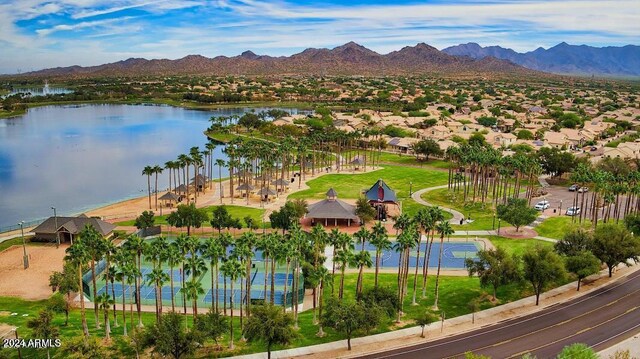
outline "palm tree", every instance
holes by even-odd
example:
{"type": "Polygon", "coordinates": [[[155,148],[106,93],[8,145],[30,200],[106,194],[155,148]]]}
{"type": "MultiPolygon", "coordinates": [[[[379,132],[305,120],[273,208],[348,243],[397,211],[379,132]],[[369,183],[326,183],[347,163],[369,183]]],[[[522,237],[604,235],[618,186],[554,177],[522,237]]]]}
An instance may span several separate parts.
{"type": "Polygon", "coordinates": [[[223,188],[221,174],[221,170],[224,165],[225,167],[226,162],[225,161],[221,159],[217,159],[215,162],[216,164],[219,168],[219,188],[220,202],[222,205],[223,193],[223,188]]]}
{"type": "Polygon", "coordinates": [[[341,271],[340,276],[339,299],[343,299],[344,281],[345,273],[346,269],[349,264],[353,263],[354,257],[353,251],[348,245],[346,248],[342,248],[338,250],[335,257],[334,256],[334,261],[340,263],[340,267],[341,271]]]}
{"type": "Polygon", "coordinates": [[[392,249],[392,244],[388,237],[386,228],[378,220],[372,229],[372,236],[370,242],[376,249],[375,260],[375,282],[374,286],[377,290],[378,286],[378,278],[380,265],[381,255],[382,251],[386,251],[392,249]]]}
{"type": "Polygon", "coordinates": [[[175,312],[174,274],[174,269],[182,260],[180,250],[176,243],[177,242],[171,242],[168,247],[165,253],[165,259],[170,268],[169,278],[170,282],[171,302],[172,308],[172,312],[175,312]]]}
{"type": "Polygon", "coordinates": [[[105,292],[98,296],[96,302],[99,306],[104,312],[105,332],[105,338],[107,342],[110,341],[110,334],[111,330],[110,327],[110,323],[108,314],[111,307],[116,302],[105,292]]]}
{"type": "MultiPolygon", "coordinates": [[[[221,269],[225,276],[231,278],[231,289],[230,304],[231,316],[232,320],[230,320],[230,344],[229,349],[234,350],[233,333],[233,317],[234,305],[233,301],[234,295],[234,284],[237,279],[242,275],[243,268],[241,263],[235,258],[231,258],[222,265],[221,269]]],[[[226,297],[226,290],[225,295],[226,297]]]]}
{"type": "Polygon", "coordinates": [[[166,274],[162,268],[154,268],[152,272],[147,275],[148,285],[155,285],[155,291],[156,313],[157,321],[161,321],[162,311],[162,287],[166,282],[170,280],[169,276],[166,274]]]}
{"type": "MultiPolygon", "coordinates": [[[[116,299],[115,294],[115,289],[114,285],[118,277],[118,272],[117,267],[113,266],[112,267],[108,267],[103,275],[103,278],[106,283],[111,285],[111,296],[114,300],[116,299]]],[[[114,327],[119,327],[117,320],[117,309],[114,301],[113,311],[114,323],[114,327]]]]}
{"type": "MultiPolygon", "coordinates": [[[[417,246],[416,264],[415,267],[413,285],[413,290],[412,305],[417,305],[416,299],[418,274],[420,254],[422,236],[430,228],[433,221],[432,220],[431,214],[427,208],[421,208],[415,216],[414,221],[419,227],[417,246]]],[[[423,262],[423,282],[425,277],[424,272],[424,267],[427,262],[423,262]]],[[[425,248],[425,257],[427,252],[425,248]]],[[[428,243],[428,237],[427,240],[428,243]]]]}
{"type": "Polygon", "coordinates": [[[135,234],[133,234],[128,236],[124,244],[124,246],[132,252],[136,257],[136,262],[137,270],[138,274],[136,278],[136,296],[137,300],[136,307],[138,318],[138,326],[142,328],[143,324],[141,318],[141,303],[140,288],[142,279],[141,268],[141,258],[142,254],[145,250],[146,246],[146,242],[141,238],[135,234]]]}
{"type": "Polygon", "coordinates": [[[85,343],[89,336],[88,328],[86,318],[83,286],[82,273],[82,267],[90,258],[86,248],[82,239],[74,241],[74,244],[67,248],[66,252],[65,261],[73,264],[77,268],[80,294],[81,312],[81,318],[85,340],[85,343]]]}
{"type": "Polygon", "coordinates": [[[416,246],[416,237],[418,234],[413,223],[409,223],[407,227],[403,229],[399,236],[397,238],[394,248],[396,252],[400,253],[400,259],[398,269],[398,290],[399,308],[397,321],[399,322],[401,314],[403,310],[404,297],[406,293],[405,289],[407,284],[410,255],[410,250],[416,246]]]}
{"type": "MultiPolygon", "coordinates": [[[[125,299],[127,290],[126,289],[125,283],[130,276],[131,278],[130,271],[131,266],[134,266],[131,255],[126,249],[122,247],[118,247],[114,259],[118,269],[115,274],[115,278],[121,281],[122,289],[122,315],[124,331],[123,335],[127,337],[126,312],[126,304],[125,299]]],[[[115,307],[114,310],[115,313],[115,307]]]]}
{"type": "MultiPolygon", "coordinates": [[[[185,262],[186,256],[189,251],[188,244],[189,246],[189,238],[186,234],[180,233],[174,242],[180,253],[181,269],[181,287],[185,289],[185,279],[186,275],[185,268],[185,262]]],[[[186,292],[183,290],[181,290],[182,295],[183,313],[186,316],[186,292]]]]}
{"type": "MultiPolygon", "coordinates": [[[[192,309],[194,317],[197,316],[197,303],[199,296],[205,293],[205,292],[200,281],[190,281],[185,284],[184,291],[185,289],[187,299],[192,300],[192,309]]],[[[185,325],[186,327],[186,320],[185,325]]]]}
{"type": "Polygon", "coordinates": [[[191,279],[190,283],[192,283],[187,292],[189,294],[189,298],[193,301],[193,312],[194,316],[197,316],[197,302],[198,296],[195,294],[203,294],[196,290],[196,283],[200,284],[200,288],[202,288],[199,278],[207,269],[206,265],[203,258],[195,255],[195,253],[191,253],[193,254],[187,259],[185,267],[185,273],[191,275],[191,279]]]}
{"type": "MultiPolygon", "coordinates": [[[[96,261],[100,261],[106,251],[106,242],[102,235],[91,225],[87,224],[80,233],[80,237],[84,244],[90,259],[92,278],[93,297],[94,301],[97,299],[96,272],[96,261]]],[[[100,325],[98,311],[98,305],[94,305],[94,312],[96,323],[96,328],[100,329],[100,325]]]]}
{"type": "Polygon", "coordinates": [[[148,193],[149,209],[152,209],[151,198],[151,197],[150,177],[154,174],[154,167],[150,166],[145,166],[142,172],[142,175],[146,175],[147,176],[148,184],[148,193]]]}
{"type": "Polygon", "coordinates": [[[251,276],[252,260],[253,256],[253,252],[255,245],[256,239],[256,235],[252,232],[246,232],[241,235],[236,242],[236,248],[238,256],[244,263],[246,268],[245,275],[246,275],[245,282],[245,296],[241,297],[246,299],[246,315],[249,316],[250,314],[250,298],[251,276]]]}
{"type": "MultiPolygon", "coordinates": [[[[362,293],[363,268],[366,264],[371,262],[370,253],[365,250],[365,243],[372,234],[363,226],[353,235],[354,240],[361,243],[361,250],[359,254],[354,257],[357,264],[358,262],[359,272],[358,279],[356,289],[356,293],[358,297],[362,293]],[[368,254],[364,255],[365,251],[368,254]]],[[[369,263],[369,268],[371,265],[369,263]]]]}
{"type": "MultiPolygon", "coordinates": [[[[224,249],[219,260],[224,264],[228,259],[227,254],[227,249],[234,244],[234,238],[228,233],[223,233],[219,238],[221,245],[224,249]]],[[[227,290],[227,277],[223,274],[223,292],[224,290],[223,299],[223,309],[224,315],[227,315],[227,298],[226,294],[227,290]]],[[[216,293],[218,293],[218,282],[216,282],[216,293]]]]}
{"type": "Polygon", "coordinates": [[[155,165],[153,168],[153,172],[155,175],[155,209],[157,212],[158,208],[158,175],[162,173],[163,172],[163,168],[158,165],[155,165]]]}
{"type": "Polygon", "coordinates": [[[451,227],[448,221],[442,221],[436,227],[437,231],[440,235],[440,244],[438,262],[438,266],[436,278],[435,289],[435,298],[434,307],[437,311],[438,306],[439,292],[439,279],[441,267],[443,248],[444,237],[449,236],[455,232],[451,227]]]}
{"type": "Polygon", "coordinates": [[[178,156],[178,160],[183,168],[183,184],[185,185],[186,189],[186,194],[187,202],[188,204],[190,200],[189,193],[189,166],[192,162],[191,158],[187,155],[185,154],[181,154],[178,156]]]}
{"type": "Polygon", "coordinates": [[[217,312],[217,290],[214,289],[217,287],[218,273],[218,266],[220,258],[224,253],[225,249],[221,246],[220,241],[216,238],[210,236],[202,245],[201,251],[204,258],[209,259],[209,270],[211,274],[211,285],[212,291],[212,295],[211,310],[217,312]]]}
{"type": "MultiPolygon", "coordinates": [[[[320,266],[315,270],[314,275],[317,280],[318,280],[319,284],[319,312],[318,314],[320,318],[322,318],[323,310],[323,303],[324,291],[325,283],[329,282],[330,284],[331,275],[328,269],[324,266],[320,266]]],[[[322,320],[318,321],[319,326],[319,330],[316,336],[323,337],[324,335],[322,324],[322,320]]]]}
{"type": "Polygon", "coordinates": [[[426,251],[424,252],[423,267],[422,299],[426,298],[426,293],[428,274],[429,264],[431,251],[434,239],[434,230],[437,222],[444,220],[444,216],[442,210],[438,206],[434,207],[429,207],[429,216],[424,218],[425,220],[421,222],[421,226],[424,230],[427,237],[426,251]],[[431,233],[431,238],[429,241],[429,233],[431,233]]]}

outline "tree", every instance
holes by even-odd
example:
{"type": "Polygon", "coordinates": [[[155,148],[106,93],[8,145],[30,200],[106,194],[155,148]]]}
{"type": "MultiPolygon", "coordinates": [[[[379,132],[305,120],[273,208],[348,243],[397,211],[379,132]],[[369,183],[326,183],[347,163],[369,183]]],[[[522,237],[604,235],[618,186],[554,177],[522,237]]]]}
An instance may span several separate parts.
{"type": "Polygon", "coordinates": [[[549,283],[560,280],[565,277],[565,269],[560,257],[547,247],[536,246],[534,250],[526,252],[523,256],[524,270],[524,278],[532,284],[534,292],[536,296],[536,305],[539,305],[539,297],[542,292],[549,283]]]}
{"type": "Polygon", "coordinates": [[[455,232],[451,227],[448,221],[440,221],[436,227],[437,232],[440,234],[440,244],[438,260],[438,265],[436,277],[435,290],[435,296],[434,307],[437,311],[438,306],[439,294],[439,279],[440,275],[442,258],[444,244],[444,237],[449,236],[455,232]]]}
{"type": "Polygon", "coordinates": [[[213,339],[217,346],[219,337],[228,332],[229,328],[227,322],[227,318],[222,315],[214,310],[210,310],[209,312],[203,315],[199,315],[194,318],[194,327],[197,331],[205,336],[205,337],[213,339]]]}
{"type": "Polygon", "coordinates": [[[575,343],[564,347],[560,353],[558,354],[557,359],[598,359],[599,357],[595,351],[590,347],[585,344],[581,343],[575,343]]]}
{"type": "MultiPolygon", "coordinates": [[[[243,271],[243,267],[241,263],[235,258],[230,258],[220,267],[225,276],[231,279],[231,293],[234,293],[234,284],[241,275],[243,271]]],[[[230,342],[229,349],[234,350],[233,327],[233,320],[230,320],[230,342]]],[[[233,300],[234,296],[232,295],[230,298],[230,305],[231,317],[233,318],[234,309],[234,305],[233,300]]]]}
{"type": "Polygon", "coordinates": [[[583,251],[567,257],[565,261],[565,264],[568,271],[575,274],[578,279],[577,291],[581,290],[580,289],[582,279],[583,279],[590,275],[597,273],[600,269],[600,260],[596,257],[589,251],[583,251]]]}
{"type": "MultiPolygon", "coordinates": [[[[86,224],[85,226],[79,234],[80,238],[82,241],[89,257],[92,276],[92,282],[93,296],[94,302],[97,297],[96,272],[96,261],[99,261],[103,256],[106,250],[106,242],[104,238],[93,226],[86,224]]],[[[97,305],[94,305],[94,311],[96,328],[100,329],[100,324],[97,305]]]]}
{"type": "Polygon", "coordinates": [[[321,319],[324,326],[330,327],[347,337],[348,350],[351,350],[351,339],[356,333],[364,331],[368,328],[369,329],[377,327],[380,323],[382,318],[379,314],[377,318],[368,316],[366,312],[372,309],[361,302],[356,302],[332,299],[328,303],[324,314],[321,319]]]}
{"type": "Polygon", "coordinates": [[[155,176],[155,209],[158,210],[158,175],[162,173],[163,172],[163,168],[160,166],[159,165],[155,165],[153,168],[153,173],[155,176]]]}
{"type": "Polygon", "coordinates": [[[101,343],[98,338],[94,337],[88,338],[84,338],[72,337],[64,341],[60,349],[60,357],[67,359],[103,358],[107,357],[107,353],[105,348],[101,343]]]}
{"type": "Polygon", "coordinates": [[[155,216],[153,211],[143,211],[142,214],[135,219],[135,227],[138,229],[145,230],[154,226],[155,224],[155,216]]]}
{"type": "Polygon", "coordinates": [[[497,212],[498,218],[507,222],[514,226],[517,233],[520,227],[532,223],[537,218],[538,212],[533,208],[529,207],[526,199],[514,198],[510,198],[506,205],[501,204],[497,206],[497,212]]]}
{"type": "Polygon", "coordinates": [[[368,200],[364,197],[359,197],[356,203],[356,207],[355,214],[360,218],[363,223],[366,223],[375,218],[376,210],[369,204],[368,200]]]}
{"type": "Polygon", "coordinates": [[[272,212],[269,217],[271,223],[271,227],[275,229],[282,229],[283,234],[290,229],[293,224],[299,219],[296,209],[291,201],[287,201],[280,209],[272,212]]]}
{"type": "Polygon", "coordinates": [[[378,278],[379,270],[380,266],[381,254],[384,251],[390,250],[392,248],[392,244],[388,237],[387,231],[381,222],[377,222],[372,229],[372,236],[370,240],[371,245],[375,247],[376,251],[375,260],[375,268],[374,287],[377,288],[378,286],[378,278]]]}
{"type": "Polygon", "coordinates": [[[152,207],[151,200],[151,195],[150,178],[154,173],[154,167],[150,166],[145,166],[142,172],[142,175],[146,175],[147,176],[148,188],[148,195],[149,209],[153,208],[152,207]]]}
{"type": "Polygon", "coordinates": [[[212,216],[210,223],[213,228],[218,230],[218,234],[220,235],[223,228],[228,228],[232,227],[234,223],[234,219],[229,213],[225,205],[217,206],[213,209],[212,216]]]}
{"type": "Polygon", "coordinates": [[[89,336],[88,328],[86,318],[83,288],[82,273],[82,268],[89,259],[89,256],[82,240],[75,240],[74,244],[67,248],[66,251],[65,262],[72,265],[77,271],[76,279],[78,282],[78,290],[80,291],[81,317],[85,342],[89,336]]]}
{"type": "Polygon", "coordinates": [[[497,123],[497,118],[495,117],[482,116],[476,119],[477,123],[485,127],[492,127],[496,125],[497,123]]]}
{"type": "Polygon", "coordinates": [[[480,280],[481,287],[490,285],[493,289],[493,299],[497,300],[497,287],[508,284],[519,280],[520,278],[517,261],[508,255],[504,249],[498,247],[497,249],[481,250],[477,253],[478,259],[466,258],[465,265],[467,268],[470,276],[477,274],[480,280]]]}
{"type": "Polygon", "coordinates": [[[635,234],[640,235],[640,214],[636,213],[631,213],[624,218],[624,222],[625,226],[630,232],[635,234]]]}
{"type": "Polygon", "coordinates": [[[542,168],[545,173],[553,176],[554,177],[560,177],[565,173],[570,172],[577,166],[577,162],[575,156],[569,152],[562,151],[557,148],[552,148],[542,147],[537,153],[538,159],[542,168]]]}
{"type": "Polygon", "coordinates": [[[593,238],[593,242],[591,248],[592,253],[603,263],[607,265],[609,272],[609,277],[611,277],[615,266],[622,263],[627,264],[628,259],[632,259],[638,261],[640,254],[640,237],[634,237],[624,226],[608,223],[600,226],[596,228],[593,238]]]}
{"type": "Polygon", "coordinates": [[[196,228],[200,228],[203,222],[208,221],[208,214],[202,209],[195,208],[195,204],[191,204],[187,205],[178,205],[176,211],[168,215],[166,219],[169,224],[175,227],[187,227],[187,235],[190,236],[190,231],[192,227],[196,228]]]}
{"type": "Polygon", "coordinates": [[[428,161],[430,156],[442,156],[444,153],[440,147],[437,142],[432,139],[423,139],[411,145],[411,148],[416,155],[416,159],[420,160],[420,156],[424,156],[425,161],[428,161]]]}
{"type": "Polygon", "coordinates": [[[475,132],[469,137],[468,141],[469,145],[476,146],[486,146],[487,144],[485,137],[481,133],[477,132],[475,132]]]}
{"type": "Polygon", "coordinates": [[[591,234],[585,230],[580,228],[576,228],[564,234],[563,238],[554,244],[554,248],[556,252],[562,255],[569,256],[573,256],[588,250],[592,247],[593,243],[593,238],[591,234]]]}
{"type": "Polygon", "coordinates": [[[271,359],[271,349],[274,344],[287,345],[297,336],[293,328],[293,317],[289,314],[284,313],[281,309],[271,304],[262,305],[254,307],[251,316],[247,321],[245,328],[245,335],[249,341],[261,341],[265,343],[267,347],[268,358],[271,359]]]}
{"type": "Polygon", "coordinates": [[[110,297],[108,293],[104,292],[96,298],[96,303],[99,308],[103,310],[104,315],[105,329],[105,339],[110,342],[110,336],[111,328],[110,330],[109,311],[111,307],[115,302],[114,299],[110,297]]]}
{"type": "Polygon", "coordinates": [[[150,337],[155,347],[153,350],[162,355],[171,355],[173,358],[178,359],[193,352],[196,348],[197,344],[197,333],[193,330],[186,330],[182,324],[183,320],[180,315],[174,312],[171,312],[163,315],[161,321],[156,322],[154,326],[150,328],[150,337]]]}
{"type": "Polygon", "coordinates": [[[517,132],[517,139],[522,140],[533,140],[534,138],[534,136],[532,132],[528,130],[523,129],[517,132]]]}
{"type": "Polygon", "coordinates": [[[440,320],[439,316],[429,311],[425,311],[420,315],[416,318],[416,324],[420,326],[421,328],[421,333],[420,337],[425,339],[424,331],[426,326],[439,320],[440,320]]]}
{"type": "MultiPolygon", "coordinates": [[[[52,321],[53,319],[53,313],[48,310],[41,310],[36,318],[30,319],[27,323],[27,327],[32,330],[32,334],[34,338],[41,339],[54,340],[59,341],[59,331],[57,327],[53,325],[52,321]]],[[[47,358],[50,358],[49,346],[47,346],[47,358]]]]}

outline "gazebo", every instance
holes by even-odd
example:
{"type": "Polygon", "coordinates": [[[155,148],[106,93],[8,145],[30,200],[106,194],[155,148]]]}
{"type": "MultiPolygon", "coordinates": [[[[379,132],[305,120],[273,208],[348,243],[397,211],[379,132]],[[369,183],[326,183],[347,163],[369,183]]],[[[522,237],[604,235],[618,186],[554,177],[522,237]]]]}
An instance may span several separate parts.
{"type": "Polygon", "coordinates": [[[168,192],[158,198],[160,199],[159,200],[163,201],[166,208],[167,207],[172,207],[174,203],[175,203],[179,202],[180,198],[179,196],[174,193],[170,192],[168,192]]]}
{"type": "Polygon", "coordinates": [[[347,203],[337,198],[337,192],[331,187],[326,194],[326,199],[316,203],[309,205],[306,217],[311,219],[313,223],[317,220],[324,220],[325,227],[329,222],[329,220],[333,220],[335,226],[337,226],[339,221],[347,222],[348,227],[353,222],[359,223],[360,221],[359,217],[355,214],[356,206],[347,203]]]}
{"type": "Polygon", "coordinates": [[[248,197],[250,192],[254,192],[255,191],[255,187],[248,183],[243,183],[236,187],[237,192],[238,191],[243,191],[244,193],[245,191],[244,196],[248,197]]]}
{"type": "Polygon", "coordinates": [[[263,201],[268,201],[269,197],[272,197],[277,196],[277,192],[270,188],[261,188],[257,193],[263,201]]]}
{"type": "Polygon", "coordinates": [[[282,191],[290,186],[291,182],[288,181],[281,178],[271,181],[272,186],[273,185],[276,186],[276,187],[278,191],[282,191]]]}
{"type": "Polygon", "coordinates": [[[360,167],[364,165],[365,163],[363,159],[359,157],[357,157],[349,163],[354,166],[354,170],[358,170],[359,168],[360,167]]]}

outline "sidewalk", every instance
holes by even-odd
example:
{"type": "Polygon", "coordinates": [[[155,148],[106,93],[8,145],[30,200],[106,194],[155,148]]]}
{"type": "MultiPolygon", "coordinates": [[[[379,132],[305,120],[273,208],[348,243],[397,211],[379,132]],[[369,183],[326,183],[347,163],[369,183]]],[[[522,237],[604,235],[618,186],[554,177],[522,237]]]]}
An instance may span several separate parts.
{"type": "MultiPolygon", "coordinates": [[[[411,196],[414,201],[425,206],[434,206],[421,198],[422,194],[434,190],[438,189],[447,188],[449,185],[443,185],[421,189],[413,193],[411,196]]],[[[464,215],[458,211],[453,209],[444,207],[439,207],[444,211],[452,214],[453,218],[448,222],[451,224],[459,224],[464,219],[464,215]]]]}
{"type": "MultiPolygon", "coordinates": [[[[588,277],[590,282],[582,287],[580,292],[576,291],[577,283],[573,282],[541,294],[539,306],[535,306],[535,296],[533,296],[475,313],[475,323],[472,325],[472,313],[429,325],[425,330],[426,339],[420,338],[421,329],[419,326],[363,337],[352,339],[352,350],[348,352],[346,340],[327,343],[312,346],[283,350],[272,352],[272,358],[286,358],[302,356],[306,358],[352,358],[374,353],[413,345],[456,335],[492,325],[507,320],[525,316],[588,294],[601,287],[621,279],[640,268],[640,266],[635,265],[631,267],[624,267],[618,270],[613,278],[608,278],[608,272],[604,270],[594,276],[588,277]]],[[[245,359],[260,359],[267,358],[267,353],[257,353],[238,357],[245,359]]],[[[621,343],[615,347],[626,345],[627,348],[637,342],[621,343]]]]}
{"type": "Polygon", "coordinates": [[[623,352],[629,350],[631,358],[640,358],[640,333],[637,333],[636,335],[598,353],[602,359],[608,358],[614,355],[616,352],[621,351],[623,352]]]}

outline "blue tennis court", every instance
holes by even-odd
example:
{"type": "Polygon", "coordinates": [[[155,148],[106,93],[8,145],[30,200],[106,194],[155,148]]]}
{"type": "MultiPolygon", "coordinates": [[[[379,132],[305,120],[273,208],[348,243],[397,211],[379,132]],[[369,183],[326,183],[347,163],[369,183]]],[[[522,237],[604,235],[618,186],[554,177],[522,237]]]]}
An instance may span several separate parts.
{"type": "MultiPolygon", "coordinates": [[[[475,242],[444,242],[443,247],[442,262],[441,267],[447,269],[465,269],[464,262],[466,258],[477,258],[477,254],[478,248],[475,242]]],[[[399,265],[400,254],[392,249],[387,251],[383,251],[381,257],[381,266],[386,268],[395,267],[399,265]]],[[[417,248],[411,251],[409,262],[409,266],[415,266],[417,259],[419,267],[423,265],[425,251],[427,248],[427,242],[422,242],[420,248],[420,258],[416,258],[417,252],[417,248]]],[[[429,267],[437,267],[440,248],[440,242],[434,242],[429,257],[429,267]]],[[[369,243],[365,243],[365,250],[370,251],[373,260],[375,260],[375,247],[369,243]]]]}
{"type": "MultiPolygon", "coordinates": [[[[274,282],[276,286],[284,286],[286,281],[288,287],[291,287],[293,283],[293,274],[289,273],[290,274],[282,273],[275,273],[274,282]]],[[[257,272],[253,280],[252,284],[255,285],[262,283],[264,283],[265,278],[265,274],[262,272],[257,272]]],[[[270,285],[271,281],[271,272],[267,276],[267,284],[270,285]]]]}

